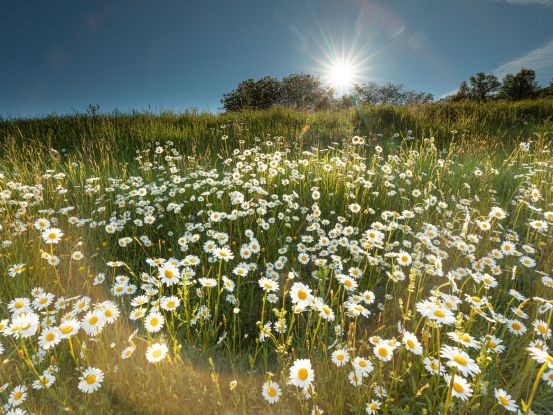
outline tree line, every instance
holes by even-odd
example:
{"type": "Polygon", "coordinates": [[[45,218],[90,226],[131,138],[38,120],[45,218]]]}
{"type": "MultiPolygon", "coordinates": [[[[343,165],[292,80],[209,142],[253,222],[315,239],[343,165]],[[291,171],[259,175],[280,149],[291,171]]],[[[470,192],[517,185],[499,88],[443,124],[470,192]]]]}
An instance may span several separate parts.
{"type": "Polygon", "coordinates": [[[496,75],[480,72],[473,76],[467,81],[462,82],[457,92],[449,98],[450,100],[457,101],[470,100],[480,102],[495,100],[502,100],[515,101],[519,100],[549,97],[553,97],[553,79],[548,87],[540,87],[536,80],[536,74],[534,70],[530,69],[522,68],[518,73],[505,75],[501,83],[496,75]]]}
{"type": "MultiPolygon", "coordinates": [[[[382,104],[405,105],[432,102],[436,99],[429,93],[407,89],[404,85],[390,82],[382,85],[372,82],[354,85],[351,93],[335,98],[335,90],[323,84],[319,76],[309,74],[295,73],[280,79],[271,76],[267,76],[256,80],[250,79],[243,81],[233,90],[223,95],[221,103],[225,111],[236,111],[248,109],[265,109],[278,106],[307,110],[345,109],[361,104],[382,104]]],[[[465,101],[515,100],[549,97],[553,97],[553,79],[548,87],[541,87],[537,84],[535,70],[522,68],[517,74],[507,74],[501,82],[495,75],[481,72],[473,76],[467,81],[463,81],[455,94],[440,99],[439,101],[465,101]]]]}

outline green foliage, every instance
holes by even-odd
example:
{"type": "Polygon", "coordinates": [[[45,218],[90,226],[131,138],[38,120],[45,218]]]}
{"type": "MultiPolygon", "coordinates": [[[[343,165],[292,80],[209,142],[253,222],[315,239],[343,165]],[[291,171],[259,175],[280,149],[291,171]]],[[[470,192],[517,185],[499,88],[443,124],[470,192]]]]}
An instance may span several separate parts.
{"type": "Polygon", "coordinates": [[[513,101],[528,99],[534,97],[538,89],[538,85],[535,79],[536,75],[534,70],[526,69],[522,68],[516,75],[508,74],[504,77],[501,88],[500,97],[513,101]]]}
{"type": "MultiPolygon", "coordinates": [[[[552,206],[551,175],[550,135],[553,128],[553,100],[479,103],[469,102],[401,106],[368,105],[349,110],[309,112],[280,108],[213,115],[192,112],[181,114],[103,114],[94,106],[86,114],[0,121],[0,172],[7,174],[3,183],[17,182],[37,185],[45,197],[37,206],[29,205],[30,188],[22,186],[21,203],[4,205],[2,228],[6,238],[16,229],[5,225],[21,218],[30,228],[0,255],[3,269],[16,262],[29,265],[25,275],[7,278],[2,291],[2,302],[28,293],[39,285],[70,298],[84,293],[95,299],[112,295],[106,286],[92,287],[91,281],[110,259],[124,259],[130,268],[110,271],[107,279],[138,270],[146,258],[182,256],[177,240],[191,222],[205,221],[206,208],[227,213],[234,209],[223,186],[221,194],[204,192],[214,185],[211,173],[231,172],[227,160],[237,156],[237,152],[257,146],[269,157],[262,162],[255,152],[239,159],[254,177],[275,195],[298,193],[298,206],[313,206],[312,185],[316,185],[322,195],[318,203],[323,218],[335,212],[363,231],[382,217],[368,212],[349,213],[348,207],[353,201],[379,212],[399,212],[424,204],[409,197],[418,188],[450,203],[451,215],[436,207],[428,208],[407,223],[417,230],[426,222],[443,226],[449,221],[456,235],[470,212],[469,234],[479,232],[473,221],[497,205],[504,207],[509,215],[498,231],[513,230],[526,241],[542,241],[537,259],[543,269],[552,269],[551,238],[523,231],[529,219],[542,213],[527,209],[528,192],[537,187],[541,193],[538,207],[552,206]],[[180,212],[165,211],[147,231],[135,230],[123,233],[135,238],[127,249],[117,243],[122,234],[106,235],[102,227],[74,226],[60,211],[69,205],[76,207],[68,216],[107,220],[137,206],[134,195],[124,207],[110,190],[113,178],[132,185],[135,177],[142,177],[152,191],[172,180],[174,166],[179,176],[209,178],[193,192],[205,199],[192,201],[189,194],[173,196],[187,201],[180,212]],[[42,208],[49,208],[67,235],[54,249],[63,261],[57,269],[45,265],[39,251],[43,245],[32,221],[42,208]],[[281,175],[276,177],[259,166],[284,148],[283,157],[270,166],[281,175]],[[72,264],[69,253],[77,248],[84,251],[86,260],[72,264]],[[154,243],[149,249],[137,242],[144,231],[154,243]],[[165,158],[174,147],[181,154],[175,164],[165,158]],[[351,144],[353,135],[366,136],[366,143],[355,147],[351,144]],[[521,151],[519,143],[532,137],[532,151],[521,151]],[[287,163],[306,159],[295,168],[287,163]],[[44,174],[50,169],[64,177],[44,174]],[[394,168],[389,176],[382,172],[387,168],[394,168]],[[159,154],[155,141],[165,148],[159,154]],[[366,166],[375,167],[367,177],[366,166]]],[[[57,348],[52,362],[59,362],[60,372],[51,392],[30,390],[26,405],[35,412],[100,413],[310,413],[316,403],[327,413],[365,413],[366,403],[374,397],[370,382],[357,390],[348,382],[348,368],[336,368],[329,359],[336,336],[332,326],[313,315],[300,315],[290,327],[290,337],[256,342],[261,322],[276,320],[280,304],[268,305],[252,277],[238,279],[239,317],[215,293],[204,300],[213,308],[221,311],[219,322],[208,320],[198,332],[181,322],[182,315],[169,320],[163,338],[170,348],[170,358],[159,365],[148,365],[143,356],[150,341],[140,324],[126,319],[130,308],[125,301],[119,303],[123,314],[117,326],[89,342],[71,344],[87,358],[86,362],[66,347],[57,348]],[[310,400],[295,397],[286,377],[292,359],[310,357],[316,374],[316,396],[310,400]],[[80,366],[97,365],[107,374],[101,389],[90,397],[80,394],[76,385],[80,366]],[[269,377],[286,389],[279,405],[271,407],[261,397],[260,386],[269,377]],[[119,359],[122,347],[132,343],[138,348],[132,360],[119,359]]],[[[369,269],[360,283],[373,290],[385,307],[367,320],[344,320],[348,344],[358,357],[374,355],[367,336],[396,337],[399,319],[425,343],[425,350],[435,356],[447,335],[421,323],[414,306],[434,283],[428,274],[403,283],[389,284],[377,270],[369,269]]],[[[387,382],[387,413],[443,413],[448,384],[425,373],[420,360],[403,349],[396,351],[393,363],[376,363],[375,382],[387,382]]],[[[504,327],[496,331],[510,340],[503,357],[471,352],[486,373],[487,388],[504,387],[517,399],[528,401],[537,370],[523,349],[533,334],[518,338],[507,334],[504,327]]],[[[235,249],[241,246],[245,229],[256,229],[263,249],[258,263],[279,257],[278,245],[287,237],[299,244],[306,223],[277,220],[267,233],[258,232],[256,216],[234,222],[212,223],[213,229],[228,232],[235,249]]],[[[500,277],[502,291],[489,290],[496,313],[516,306],[506,294],[511,287],[534,299],[544,290],[519,267],[520,278],[500,277]]],[[[306,280],[318,294],[330,296],[329,303],[337,312],[342,301],[330,269],[319,269],[317,281],[307,278],[311,265],[302,266],[288,251],[292,270],[302,270],[286,284],[306,280]]],[[[11,346],[0,368],[0,379],[23,382],[35,376],[22,355],[25,343],[18,343],[19,355],[11,346]]],[[[449,413],[500,413],[492,391],[484,396],[479,388],[470,402],[453,401],[449,413]]],[[[553,407],[550,391],[542,383],[531,408],[537,413],[548,413],[553,407]]],[[[231,275],[233,266],[204,262],[198,276],[231,275]]],[[[484,334],[490,324],[473,314],[459,330],[484,334]]],[[[449,268],[471,266],[462,255],[451,255],[445,263],[449,268]]],[[[142,200],[148,206],[157,204],[168,195],[151,193],[142,200]]],[[[478,255],[495,246],[491,238],[483,238],[478,255]]],[[[179,290],[186,311],[192,302],[185,289],[179,290]]],[[[410,237],[397,229],[389,242],[410,237]]],[[[199,181],[181,181],[182,187],[199,181]]],[[[471,281],[460,288],[477,287],[471,281]]],[[[286,319],[295,315],[288,308],[286,319]]],[[[260,195],[248,195],[254,202],[260,195]]]]}

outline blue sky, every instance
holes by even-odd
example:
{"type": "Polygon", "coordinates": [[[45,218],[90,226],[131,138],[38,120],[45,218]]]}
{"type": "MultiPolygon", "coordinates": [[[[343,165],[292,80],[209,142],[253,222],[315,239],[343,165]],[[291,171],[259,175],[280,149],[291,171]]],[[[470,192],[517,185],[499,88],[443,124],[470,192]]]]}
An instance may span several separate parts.
{"type": "Polygon", "coordinates": [[[0,30],[0,115],[8,117],[82,111],[90,104],[99,104],[103,110],[181,110],[193,107],[203,110],[218,111],[220,97],[245,79],[269,75],[281,77],[293,72],[322,73],[324,65],[336,55],[353,55],[359,63],[359,81],[402,82],[409,88],[427,91],[439,96],[456,89],[459,83],[478,71],[493,72],[501,76],[524,67],[536,68],[539,81],[546,85],[553,76],[553,0],[370,0],[257,0],[149,1],[145,0],[93,1],[21,1],[3,2],[0,30]]]}

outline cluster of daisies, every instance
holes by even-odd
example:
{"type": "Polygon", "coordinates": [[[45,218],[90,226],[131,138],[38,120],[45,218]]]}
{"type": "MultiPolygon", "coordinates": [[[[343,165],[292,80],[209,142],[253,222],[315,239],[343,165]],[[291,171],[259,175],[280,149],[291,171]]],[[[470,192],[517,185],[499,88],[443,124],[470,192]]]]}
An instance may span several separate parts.
{"type": "MultiPolygon", "coordinates": [[[[40,245],[40,261],[57,275],[86,261],[86,240],[101,240],[104,248],[94,260],[103,268],[93,273],[88,283],[102,288],[106,298],[94,302],[87,294],[64,299],[38,286],[26,297],[12,298],[7,304],[7,317],[0,321],[0,332],[14,344],[26,341],[35,378],[29,384],[3,385],[10,392],[4,408],[16,414],[30,391],[51,388],[61,373],[48,357],[55,348],[79,338],[81,355],[86,355],[86,339],[94,339],[122,314],[148,343],[143,361],[161,365],[177,351],[170,346],[191,338],[227,344],[238,354],[240,345],[281,356],[282,367],[263,367],[271,375],[260,387],[267,404],[278,405],[286,391],[295,389],[310,404],[313,415],[324,412],[324,398],[317,395],[315,374],[322,355],[329,360],[333,371],[342,372],[353,394],[362,397],[368,415],[418,397],[425,404],[440,393],[448,407],[470,405],[477,400],[494,409],[522,413],[539,393],[553,393],[553,358],[550,350],[553,309],[553,279],[547,267],[547,250],[553,224],[552,197],[553,163],[526,164],[478,167],[471,173],[451,155],[442,156],[429,139],[424,153],[411,149],[388,155],[379,146],[368,151],[364,138],[358,137],[342,150],[293,151],[270,142],[248,150],[235,150],[232,156],[212,166],[188,168],[188,161],[172,143],[154,145],[137,153],[135,175],[109,178],[88,177],[83,185],[72,189],[65,174],[48,171],[37,185],[0,180],[2,214],[12,218],[4,228],[3,250],[9,251],[17,239],[32,238],[40,245]],[[513,359],[511,352],[525,353],[527,382],[538,378],[530,396],[505,373],[505,359],[513,359]],[[494,189],[481,189],[501,174],[500,168],[516,170],[514,192],[508,205],[494,189]],[[89,202],[80,206],[44,207],[55,196],[62,202],[68,192],[82,192],[89,202]],[[397,396],[409,393],[405,383],[410,377],[421,384],[417,396],[397,396]],[[242,318],[245,310],[257,317],[253,329],[242,318]],[[409,370],[401,374],[399,362],[408,362],[409,370]]],[[[101,389],[105,372],[88,364],[70,348],[78,371],[78,390],[88,394],[101,389]]],[[[26,262],[9,263],[5,270],[10,279],[33,279],[26,262]]],[[[134,342],[118,345],[121,359],[136,359],[134,342]]],[[[530,144],[517,150],[521,161],[530,144]]]]}

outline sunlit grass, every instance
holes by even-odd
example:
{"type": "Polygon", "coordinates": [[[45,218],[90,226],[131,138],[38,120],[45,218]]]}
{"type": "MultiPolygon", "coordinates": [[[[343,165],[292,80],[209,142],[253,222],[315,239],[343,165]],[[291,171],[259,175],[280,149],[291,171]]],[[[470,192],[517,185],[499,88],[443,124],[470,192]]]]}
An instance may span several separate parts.
{"type": "Polygon", "coordinates": [[[550,152],[551,122],[545,115],[528,118],[524,104],[501,107],[382,107],[370,112],[305,114],[282,110],[228,115],[96,116],[5,122],[0,126],[5,134],[0,162],[0,264],[2,276],[0,315],[4,361],[0,367],[1,403],[9,414],[19,408],[34,413],[318,413],[495,413],[504,413],[509,408],[540,413],[553,411],[551,364],[552,291],[553,160],[550,152]],[[84,326],[51,347],[44,346],[47,330],[59,331],[71,318],[84,326]],[[91,326],[101,321],[98,333],[91,326]]]}

